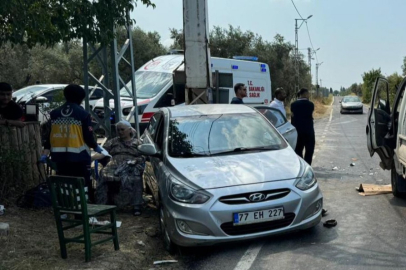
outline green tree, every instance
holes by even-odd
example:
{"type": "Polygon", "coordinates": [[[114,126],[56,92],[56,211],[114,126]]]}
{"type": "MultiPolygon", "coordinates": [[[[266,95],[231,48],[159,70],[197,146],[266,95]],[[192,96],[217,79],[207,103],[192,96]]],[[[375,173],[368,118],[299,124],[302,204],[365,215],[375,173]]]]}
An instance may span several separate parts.
{"type": "Polygon", "coordinates": [[[366,103],[370,103],[371,99],[372,92],[376,78],[379,78],[377,77],[381,76],[381,72],[380,68],[378,69],[372,69],[371,71],[367,72],[366,72],[362,75],[363,81],[362,90],[363,102],[366,103]]]}
{"type": "Polygon", "coordinates": [[[113,29],[132,22],[126,13],[133,10],[138,1],[147,6],[156,6],[149,0],[117,0],[113,1],[109,0],[88,1],[78,0],[27,0],[23,1],[15,0],[9,0],[5,1],[0,1],[0,45],[4,44],[8,41],[14,44],[25,44],[32,47],[38,44],[42,45],[51,46],[63,42],[67,42],[72,40],[85,38],[89,43],[95,43],[108,44],[113,38],[115,34],[113,29]]]}
{"type": "Polygon", "coordinates": [[[402,75],[405,76],[406,76],[406,55],[403,59],[403,64],[401,68],[402,68],[402,73],[403,71],[402,75]]]}
{"type": "MultiPolygon", "coordinates": [[[[38,45],[30,49],[25,45],[17,45],[13,46],[9,43],[0,47],[0,81],[6,81],[12,84],[15,89],[19,89],[25,86],[30,85],[38,81],[42,83],[72,83],[83,84],[83,51],[82,42],[78,40],[74,40],[69,42],[58,44],[48,48],[38,45]]],[[[156,32],[146,32],[136,26],[132,32],[135,64],[135,69],[137,69],[151,59],[159,55],[165,54],[166,50],[160,42],[160,35],[156,32]]],[[[131,74],[131,70],[123,61],[120,65],[120,71],[124,80],[128,81],[131,74]]],[[[92,61],[90,65],[90,70],[98,79],[101,75],[101,69],[96,61],[92,61]]],[[[124,30],[120,30],[117,37],[120,44],[123,44],[126,38],[124,30]]],[[[129,51],[127,51],[126,58],[129,59],[129,51]]]]}
{"type": "Polygon", "coordinates": [[[184,40],[183,31],[182,29],[178,30],[174,28],[171,28],[169,29],[170,33],[170,37],[173,41],[173,43],[170,47],[170,49],[180,49],[184,50],[184,40]]]}
{"type": "Polygon", "coordinates": [[[403,79],[403,77],[401,76],[396,72],[386,77],[389,83],[389,88],[390,104],[393,105],[393,104],[396,94],[398,87],[402,81],[403,79]]]}

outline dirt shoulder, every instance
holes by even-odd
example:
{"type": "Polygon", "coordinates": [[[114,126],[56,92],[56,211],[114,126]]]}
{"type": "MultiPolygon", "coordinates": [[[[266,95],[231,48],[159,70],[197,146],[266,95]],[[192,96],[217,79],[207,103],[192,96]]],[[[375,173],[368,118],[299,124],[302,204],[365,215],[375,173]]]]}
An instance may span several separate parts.
{"type": "MultiPolygon", "coordinates": [[[[85,264],[84,244],[68,244],[67,252],[69,257],[65,260],[60,257],[60,250],[54,216],[51,209],[39,210],[31,210],[14,207],[7,208],[5,214],[0,217],[0,221],[10,224],[9,236],[0,236],[1,247],[0,252],[0,269],[11,269],[15,270],[30,269],[39,269],[43,270],[52,269],[149,269],[179,269],[179,263],[174,263],[166,265],[154,266],[152,262],[160,260],[169,260],[178,259],[166,252],[160,238],[159,232],[158,211],[151,206],[146,208],[141,217],[134,217],[130,211],[119,211],[117,218],[123,224],[118,228],[120,251],[114,251],[113,243],[109,242],[92,247],[92,261],[85,264]]],[[[81,234],[81,228],[70,229],[76,236],[81,234]]],[[[108,216],[104,218],[98,218],[99,221],[108,220],[108,216]]]]}
{"type": "MultiPolygon", "coordinates": [[[[326,117],[330,114],[331,111],[334,98],[331,94],[328,98],[320,98],[312,99],[310,100],[314,103],[315,109],[313,115],[314,119],[318,119],[326,117]]],[[[287,118],[290,122],[291,119],[291,115],[290,108],[289,105],[286,109],[287,118]]]]}

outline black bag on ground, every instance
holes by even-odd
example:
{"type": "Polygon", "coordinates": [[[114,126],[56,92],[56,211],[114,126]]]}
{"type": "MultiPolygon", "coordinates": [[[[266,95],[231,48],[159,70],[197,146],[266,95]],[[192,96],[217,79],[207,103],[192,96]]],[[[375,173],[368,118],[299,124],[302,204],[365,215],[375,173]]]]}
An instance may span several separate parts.
{"type": "Polygon", "coordinates": [[[48,186],[46,182],[42,182],[44,183],[41,183],[37,186],[25,192],[26,193],[18,198],[16,203],[18,207],[25,208],[43,208],[52,206],[52,203],[50,191],[48,186]]]}

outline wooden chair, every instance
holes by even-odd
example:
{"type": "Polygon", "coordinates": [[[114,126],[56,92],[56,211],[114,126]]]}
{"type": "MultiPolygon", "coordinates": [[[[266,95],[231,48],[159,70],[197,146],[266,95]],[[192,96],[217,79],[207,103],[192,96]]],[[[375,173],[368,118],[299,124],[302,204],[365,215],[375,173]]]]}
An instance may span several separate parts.
{"type": "Polygon", "coordinates": [[[111,240],[113,241],[115,250],[119,250],[119,246],[116,223],[116,206],[87,204],[83,178],[60,176],[50,176],[48,179],[48,184],[50,188],[52,198],[52,202],[54,211],[62,258],[66,259],[67,255],[66,244],[71,242],[80,243],[84,243],[85,247],[85,259],[87,263],[91,258],[91,247],[111,240]],[[92,227],[89,223],[89,218],[103,215],[110,214],[110,223],[106,225],[92,227]],[[69,229],[73,228],[78,226],[83,226],[83,234],[72,238],[66,238],[64,232],[69,229]],[[91,233],[111,235],[108,237],[91,243],[91,233]],[[73,218],[62,219],[60,214],[70,214],[73,218]],[[66,227],[63,223],[67,223],[66,227]]]}

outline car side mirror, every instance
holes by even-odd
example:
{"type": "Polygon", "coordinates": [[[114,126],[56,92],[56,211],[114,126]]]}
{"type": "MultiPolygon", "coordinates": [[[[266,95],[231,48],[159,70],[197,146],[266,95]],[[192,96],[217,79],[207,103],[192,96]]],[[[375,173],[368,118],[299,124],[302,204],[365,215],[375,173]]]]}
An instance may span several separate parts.
{"type": "Polygon", "coordinates": [[[40,96],[35,99],[36,103],[44,103],[48,102],[48,99],[46,97],[40,96]]]}
{"type": "Polygon", "coordinates": [[[154,144],[142,144],[138,146],[138,149],[141,153],[142,154],[149,156],[153,156],[157,154],[158,152],[154,144]]]}
{"type": "Polygon", "coordinates": [[[342,103],[341,99],[339,102],[340,103],[342,103]]]}

